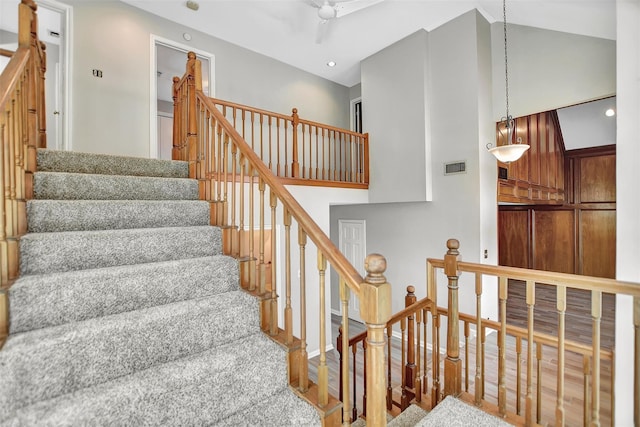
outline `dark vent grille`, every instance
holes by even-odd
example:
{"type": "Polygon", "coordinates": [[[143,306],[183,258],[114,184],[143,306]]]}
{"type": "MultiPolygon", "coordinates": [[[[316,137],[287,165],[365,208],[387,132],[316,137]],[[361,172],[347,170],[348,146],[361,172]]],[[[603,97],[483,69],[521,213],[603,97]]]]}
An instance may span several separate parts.
{"type": "Polygon", "coordinates": [[[465,160],[460,162],[454,162],[445,164],[445,169],[444,171],[445,175],[455,174],[466,173],[466,164],[465,160]]]}

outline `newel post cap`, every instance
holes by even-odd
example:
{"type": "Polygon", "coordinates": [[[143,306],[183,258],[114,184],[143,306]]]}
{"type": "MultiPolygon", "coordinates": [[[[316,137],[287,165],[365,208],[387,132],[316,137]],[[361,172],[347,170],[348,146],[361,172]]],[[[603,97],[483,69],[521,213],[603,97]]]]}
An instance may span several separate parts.
{"type": "Polygon", "coordinates": [[[360,306],[360,317],[368,324],[385,324],[391,316],[391,285],[387,282],[383,273],[386,271],[386,260],[381,254],[369,254],[365,260],[365,267],[367,275],[361,285],[360,306]]]}
{"type": "Polygon", "coordinates": [[[459,240],[455,239],[449,239],[447,242],[447,246],[448,250],[444,258],[444,272],[447,277],[452,278],[456,278],[460,276],[460,272],[458,270],[458,263],[460,260],[460,254],[458,250],[460,246],[459,240]]]}

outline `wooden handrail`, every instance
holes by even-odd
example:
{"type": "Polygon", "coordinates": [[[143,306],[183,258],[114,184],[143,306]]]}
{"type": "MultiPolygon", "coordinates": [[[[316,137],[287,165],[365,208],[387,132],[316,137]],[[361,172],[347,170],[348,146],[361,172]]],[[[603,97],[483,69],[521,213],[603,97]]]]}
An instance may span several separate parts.
{"type": "Polygon", "coordinates": [[[20,80],[22,71],[26,66],[30,56],[30,50],[27,48],[20,47],[15,53],[0,76],[0,108],[3,112],[11,98],[12,94],[15,90],[17,85],[20,80]]]}
{"type": "Polygon", "coordinates": [[[12,57],[15,53],[15,51],[10,50],[2,48],[0,48],[0,56],[8,57],[12,57]]]}

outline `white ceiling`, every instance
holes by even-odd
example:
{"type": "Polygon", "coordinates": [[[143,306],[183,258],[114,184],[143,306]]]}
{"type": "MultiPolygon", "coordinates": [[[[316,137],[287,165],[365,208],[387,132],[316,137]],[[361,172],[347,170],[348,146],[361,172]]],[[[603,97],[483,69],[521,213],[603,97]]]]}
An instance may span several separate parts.
{"type": "MultiPolygon", "coordinates": [[[[476,7],[489,22],[502,21],[502,0],[385,0],[331,21],[322,42],[316,43],[319,20],[316,9],[311,4],[311,0],[197,0],[199,11],[188,9],[184,0],[120,0],[126,3],[184,25],[186,30],[193,28],[349,87],[360,82],[360,61],[422,28],[429,31],[476,7]],[[333,68],[327,67],[326,63],[332,59],[338,64],[333,68]]],[[[512,23],[615,40],[615,0],[508,0],[507,5],[507,22],[512,23]]]]}
{"type": "Polygon", "coordinates": [[[606,145],[611,145],[616,143],[616,120],[615,116],[607,117],[604,113],[609,109],[616,111],[616,97],[608,98],[564,108],[557,109],[558,116],[562,132],[566,150],[594,147],[606,145]]]}

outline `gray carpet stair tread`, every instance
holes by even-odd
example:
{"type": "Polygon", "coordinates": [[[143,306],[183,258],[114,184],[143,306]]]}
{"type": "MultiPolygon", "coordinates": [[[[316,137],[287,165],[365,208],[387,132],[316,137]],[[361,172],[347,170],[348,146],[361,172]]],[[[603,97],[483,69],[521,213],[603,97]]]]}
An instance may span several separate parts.
{"type": "Polygon", "coordinates": [[[38,149],[37,154],[37,167],[39,171],[81,173],[116,175],[129,175],[163,177],[180,178],[188,178],[188,162],[121,156],[64,151],[59,151],[47,149],[38,149]]]}
{"type": "Polygon", "coordinates": [[[204,201],[162,200],[116,200],[112,201],[98,200],[29,200],[27,205],[28,231],[33,233],[71,231],[140,228],[188,226],[208,225],[210,221],[210,212],[209,203],[204,201]]]}
{"type": "MultiPolygon", "coordinates": [[[[287,390],[285,355],[283,350],[260,332],[220,347],[144,370],[104,383],[8,412],[6,419],[0,418],[0,425],[50,426],[67,425],[118,425],[127,426],[150,425],[156,426],[215,425],[228,418],[244,411],[251,411],[253,406],[287,390]]],[[[312,416],[309,425],[318,425],[319,421],[313,408],[304,408],[301,417],[312,416]]]]}
{"type": "Polygon", "coordinates": [[[415,404],[412,404],[401,413],[388,423],[388,427],[414,427],[421,420],[428,415],[427,411],[415,404]]]}
{"type": "Polygon", "coordinates": [[[198,226],[194,227],[171,227],[148,229],[81,231],[54,233],[28,233],[20,239],[21,275],[40,274],[143,263],[165,261],[184,258],[192,258],[217,255],[221,254],[222,240],[221,229],[210,226],[198,226]]]}
{"type": "Polygon", "coordinates": [[[16,333],[130,311],[232,291],[239,288],[238,262],[233,258],[222,255],[198,258],[66,272],[47,275],[30,275],[19,278],[9,291],[10,310],[10,333],[16,333]]]}
{"type": "MultiPolygon", "coordinates": [[[[0,390],[0,408],[9,411],[43,400],[49,399],[84,388],[99,384],[164,363],[177,360],[243,338],[260,331],[259,326],[257,301],[243,291],[232,291],[227,293],[141,310],[17,334],[9,336],[0,354],[0,376],[2,383],[0,390]]],[[[234,356],[227,360],[221,359],[218,363],[233,363],[234,356]]],[[[286,358],[278,356],[279,362],[284,364],[286,358]]],[[[279,381],[286,382],[286,374],[279,381]]],[[[239,377],[246,374],[238,372],[239,377]]]]}
{"type": "Polygon", "coordinates": [[[138,176],[126,176],[49,172],[35,172],[34,177],[34,199],[91,200],[198,200],[198,185],[197,180],[178,178],[162,178],[138,176]]]}
{"type": "Polygon", "coordinates": [[[271,396],[264,400],[259,402],[252,406],[236,413],[225,419],[215,424],[220,427],[225,426],[232,427],[245,426],[320,426],[321,424],[317,411],[310,405],[304,401],[288,388],[280,392],[271,396]]]}

